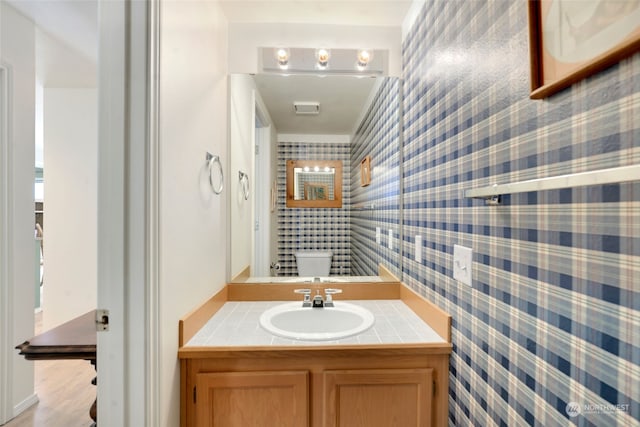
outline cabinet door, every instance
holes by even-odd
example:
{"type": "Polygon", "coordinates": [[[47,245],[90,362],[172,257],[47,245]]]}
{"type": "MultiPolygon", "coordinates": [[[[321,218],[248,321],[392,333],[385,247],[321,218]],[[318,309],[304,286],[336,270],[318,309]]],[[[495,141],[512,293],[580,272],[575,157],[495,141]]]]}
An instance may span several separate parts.
{"type": "Polygon", "coordinates": [[[433,389],[433,369],[385,369],[381,370],[337,370],[324,372],[324,427],[336,427],[426,427],[431,425],[431,416],[433,389]]]}
{"type": "Polygon", "coordinates": [[[299,427],[308,426],[308,371],[267,371],[265,372],[237,372],[203,373],[197,374],[196,383],[196,416],[197,426],[205,427],[241,427],[276,426],[299,427]]]}

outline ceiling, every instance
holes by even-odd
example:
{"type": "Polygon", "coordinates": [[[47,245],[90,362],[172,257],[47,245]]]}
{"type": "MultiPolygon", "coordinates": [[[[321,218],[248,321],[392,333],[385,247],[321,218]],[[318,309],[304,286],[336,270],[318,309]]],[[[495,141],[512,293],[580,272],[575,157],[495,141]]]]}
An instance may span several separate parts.
{"type": "MultiPolygon", "coordinates": [[[[39,30],[37,54],[38,78],[45,86],[69,87],[95,85],[98,37],[98,0],[7,0],[12,6],[35,22],[39,30]]],[[[255,79],[280,133],[305,133],[350,134],[354,123],[361,110],[374,82],[372,78],[361,79],[330,76],[323,78],[304,76],[271,76],[255,79]],[[320,116],[292,117],[293,101],[313,101],[322,103],[320,116]]],[[[411,5],[411,0],[220,0],[219,4],[229,23],[301,23],[333,25],[377,26],[400,27],[411,5]]]]}
{"type": "Polygon", "coordinates": [[[279,134],[314,134],[351,135],[377,79],[371,77],[333,76],[295,75],[285,76],[273,74],[260,74],[255,76],[256,85],[279,134]],[[295,115],[293,102],[319,102],[321,112],[317,115],[295,115]]]}
{"type": "Polygon", "coordinates": [[[24,15],[30,18],[42,30],[77,51],[77,53],[95,62],[97,60],[98,20],[97,0],[86,0],[82,1],[74,0],[5,0],[24,15]]]}
{"type": "Polygon", "coordinates": [[[411,5],[412,0],[296,0],[292,1],[268,0],[223,0],[219,2],[229,23],[300,23],[338,25],[385,26],[400,27],[411,5]]]}
{"type": "MultiPolygon", "coordinates": [[[[219,0],[218,2],[229,23],[306,23],[336,25],[379,26],[400,27],[411,5],[412,0],[230,0],[219,0]]],[[[5,0],[12,6],[31,19],[43,30],[71,47],[87,58],[97,61],[98,0],[5,0]]]]}

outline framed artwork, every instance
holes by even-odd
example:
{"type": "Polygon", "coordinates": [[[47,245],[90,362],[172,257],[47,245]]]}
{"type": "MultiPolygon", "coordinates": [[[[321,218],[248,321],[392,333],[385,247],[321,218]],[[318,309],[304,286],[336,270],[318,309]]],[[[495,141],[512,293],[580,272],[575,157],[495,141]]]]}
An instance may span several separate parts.
{"type": "Polygon", "coordinates": [[[531,99],[539,99],[547,97],[585,78],[614,64],[640,50],[640,0],[529,0],[529,24],[531,83],[531,99]]]}
{"type": "Polygon", "coordinates": [[[370,185],[371,181],[371,161],[370,156],[366,156],[361,162],[360,169],[361,182],[361,186],[364,187],[370,185]]]}

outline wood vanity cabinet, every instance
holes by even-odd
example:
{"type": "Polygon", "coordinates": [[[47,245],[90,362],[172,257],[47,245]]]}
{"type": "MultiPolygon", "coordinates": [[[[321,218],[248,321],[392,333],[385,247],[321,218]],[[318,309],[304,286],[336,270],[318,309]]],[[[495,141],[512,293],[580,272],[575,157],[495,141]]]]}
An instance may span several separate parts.
{"type": "Polygon", "coordinates": [[[238,372],[204,373],[197,374],[194,396],[197,426],[252,426],[269,425],[285,427],[294,427],[308,425],[308,371],[276,371],[274,372],[238,372]]]}
{"type": "Polygon", "coordinates": [[[386,369],[384,370],[346,370],[326,371],[323,375],[323,418],[325,427],[380,426],[413,426],[426,427],[431,426],[431,413],[433,389],[433,369],[386,369]]]}
{"type": "Polygon", "coordinates": [[[181,355],[181,426],[186,427],[196,426],[219,427],[271,426],[312,427],[412,427],[443,426],[447,425],[448,374],[450,346],[425,344],[421,346],[357,347],[344,348],[319,347],[295,349],[245,350],[232,351],[200,348],[193,351],[185,350],[181,355]]]}

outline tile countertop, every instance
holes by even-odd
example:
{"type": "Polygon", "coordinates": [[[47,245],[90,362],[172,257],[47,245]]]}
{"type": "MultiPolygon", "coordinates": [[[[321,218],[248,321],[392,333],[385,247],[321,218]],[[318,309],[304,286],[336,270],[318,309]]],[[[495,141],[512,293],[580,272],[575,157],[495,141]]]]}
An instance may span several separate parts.
{"type": "MultiPolygon", "coordinates": [[[[209,346],[213,347],[236,346],[284,346],[319,345],[368,344],[429,343],[445,343],[447,342],[400,300],[349,300],[348,302],[368,309],[375,315],[375,323],[370,329],[358,335],[331,341],[308,341],[283,338],[272,335],[259,325],[259,318],[264,311],[275,305],[291,301],[226,302],[187,343],[184,347],[198,347],[209,346]]],[[[336,305],[340,302],[336,299],[336,305]]]]}

